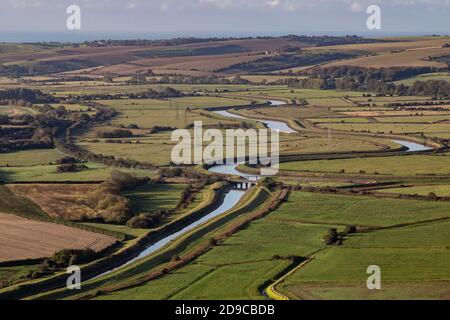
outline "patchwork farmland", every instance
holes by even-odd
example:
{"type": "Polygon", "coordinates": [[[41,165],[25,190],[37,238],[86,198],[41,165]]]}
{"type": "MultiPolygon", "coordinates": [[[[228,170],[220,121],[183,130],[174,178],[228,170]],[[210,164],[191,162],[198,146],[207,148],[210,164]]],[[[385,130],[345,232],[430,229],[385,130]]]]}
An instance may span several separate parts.
{"type": "Polygon", "coordinates": [[[365,299],[449,299],[450,166],[450,89],[448,73],[449,37],[386,38],[376,39],[357,37],[286,36],[253,38],[144,40],[41,44],[0,44],[0,299],[172,300],[365,299]],[[277,174],[267,177],[247,178],[260,175],[263,164],[193,165],[194,150],[189,147],[191,163],[175,163],[171,154],[178,141],[171,136],[177,128],[193,135],[196,121],[213,131],[279,129],[280,168],[277,174]],[[66,290],[66,267],[76,263],[86,276],[81,290],[66,290]],[[374,291],[367,289],[367,267],[377,265],[382,269],[383,289],[374,291]]]}

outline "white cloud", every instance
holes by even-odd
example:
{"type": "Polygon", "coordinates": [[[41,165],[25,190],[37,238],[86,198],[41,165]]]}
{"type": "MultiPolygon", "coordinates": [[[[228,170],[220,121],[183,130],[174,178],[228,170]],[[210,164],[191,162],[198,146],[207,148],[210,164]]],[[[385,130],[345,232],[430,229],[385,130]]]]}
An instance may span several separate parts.
{"type": "MultiPolygon", "coordinates": [[[[222,9],[227,8],[233,5],[233,0],[197,0],[201,3],[199,4],[205,4],[220,8],[222,9]]],[[[191,1],[194,2],[196,1],[191,1]]]]}
{"type": "Polygon", "coordinates": [[[91,8],[111,7],[126,8],[144,7],[165,10],[169,8],[206,8],[227,9],[231,8],[246,9],[264,9],[270,8],[279,10],[292,11],[313,7],[326,9],[333,7],[341,6],[344,8],[349,8],[353,12],[362,12],[368,5],[375,4],[385,6],[414,8],[419,6],[429,8],[450,8],[450,0],[0,0],[0,7],[26,8],[29,7],[60,7],[75,4],[91,8]]]}
{"type": "Polygon", "coordinates": [[[45,0],[6,0],[6,5],[9,5],[15,8],[26,7],[38,7],[43,6],[47,3],[46,2],[45,0]]]}
{"type": "Polygon", "coordinates": [[[364,9],[363,5],[356,1],[351,4],[350,9],[353,12],[362,12],[364,9]]]}
{"type": "Polygon", "coordinates": [[[280,0],[270,0],[265,3],[270,7],[275,7],[280,5],[280,0]]]}
{"type": "Polygon", "coordinates": [[[129,9],[135,9],[137,6],[137,4],[133,1],[131,1],[125,6],[129,9]]]}

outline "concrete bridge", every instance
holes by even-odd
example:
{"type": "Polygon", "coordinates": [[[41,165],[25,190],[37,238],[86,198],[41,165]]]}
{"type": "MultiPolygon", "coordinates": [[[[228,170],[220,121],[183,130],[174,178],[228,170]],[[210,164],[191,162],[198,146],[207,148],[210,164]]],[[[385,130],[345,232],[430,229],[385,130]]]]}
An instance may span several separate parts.
{"type": "Polygon", "coordinates": [[[238,190],[249,190],[251,187],[256,186],[257,182],[256,180],[254,181],[249,180],[245,179],[230,179],[229,182],[233,185],[233,189],[238,190]]]}

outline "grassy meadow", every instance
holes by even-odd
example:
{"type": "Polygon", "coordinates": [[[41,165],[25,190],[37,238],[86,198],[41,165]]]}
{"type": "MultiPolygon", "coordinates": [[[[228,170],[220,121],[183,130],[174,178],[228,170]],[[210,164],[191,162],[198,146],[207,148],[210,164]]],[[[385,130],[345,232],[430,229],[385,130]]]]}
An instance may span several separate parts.
{"type": "Polygon", "coordinates": [[[439,184],[434,185],[422,185],[412,186],[400,188],[395,188],[383,189],[382,192],[400,194],[408,194],[412,195],[416,194],[424,196],[431,194],[429,193],[434,193],[440,197],[450,197],[450,185],[446,184],[443,185],[439,184]]]}
{"type": "MultiPolygon", "coordinates": [[[[61,173],[57,172],[57,166],[53,165],[48,165],[25,167],[6,167],[0,168],[0,180],[8,183],[15,182],[28,182],[51,181],[59,182],[70,181],[77,181],[81,182],[86,181],[103,181],[109,178],[111,171],[116,170],[118,168],[106,167],[98,164],[86,163],[88,168],[75,172],[69,172],[61,173]]],[[[147,176],[151,177],[155,175],[154,171],[135,169],[126,169],[120,168],[120,171],[132,173],[143,177],[147,176]]]]}
{"type": "Polygon", "coordinates": [[[345,169],[345,173],[354,174],[359,174],[361,170],[369,174],[373,174],[378,173],[382,175],[403,176],[428,175],[445,175],[450,174],[450,157],[447,153],[443,155],[416,155],[402,156],[380,157],[344,159],[327,160],[305,161],[283,163],[279,166],[281,170],[305,172],[321,172],[338,173],[345,169]]]}
{"type": "Polygon", "coordinates": [[[8,153],[0,153],[0,167],[29,167],[33,166],[54,164],[58,160],[66,156],[67,155],[55,149],[40,149],[36,150],[25,150],[8,153]]]}
{"type": "Polygon", "coordinates": [[[355,225],[375,228],[378,227],[386,227],[412,223],[419,221],[427,221],[435,219],[450,218],[450,203],[442,202],[435,202],[412,200],[390,199],[381,199],[372,197],[335,195],[294,192],[278,214],[278,218],[295,223],[314,223],[342,225],[355,225]]]}
{"type": "Polygon", "coordinates": [[[147,184],[121,194],[127,197],[131,201],[132,209],[136,213],[153,211],[166,210],[172,209],[176,207],[181,197],[181,194],[187,185],[181,184],[147,184]]]}
{"type": "Polygon", "coordinates": [[[330,248],[316,254],[311,262],[285,279],[279,289],[291,297],[303,299],[447,299],[449,292],[448,281],[450,280],[448,247],[450,243],[447,235],[450,230],[449,220],[376,231],[349,236],[342,247],[330,248]],[[366,270],[369,265],[376,265],[381,268],[382,276],[382,290],[371,291],[367,289],[366,284],[367,275],[366,270]]]}

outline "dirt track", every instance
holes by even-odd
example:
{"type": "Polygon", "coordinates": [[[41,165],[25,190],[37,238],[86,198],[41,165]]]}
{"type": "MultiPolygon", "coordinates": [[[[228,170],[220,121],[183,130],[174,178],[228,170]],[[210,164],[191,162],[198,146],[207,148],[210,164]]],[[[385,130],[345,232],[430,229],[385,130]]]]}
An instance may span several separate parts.
{"type": "Polygon", "coordinates": [[[56,252],[63,249],[83,249],[90,248],[98,252],[110,246],[116,242],[115,238],[104,235],[56,224],[28,220],[17,216],[0,213],[0,262],[28,259],[33,259],[52,256],[56,252]]]}

